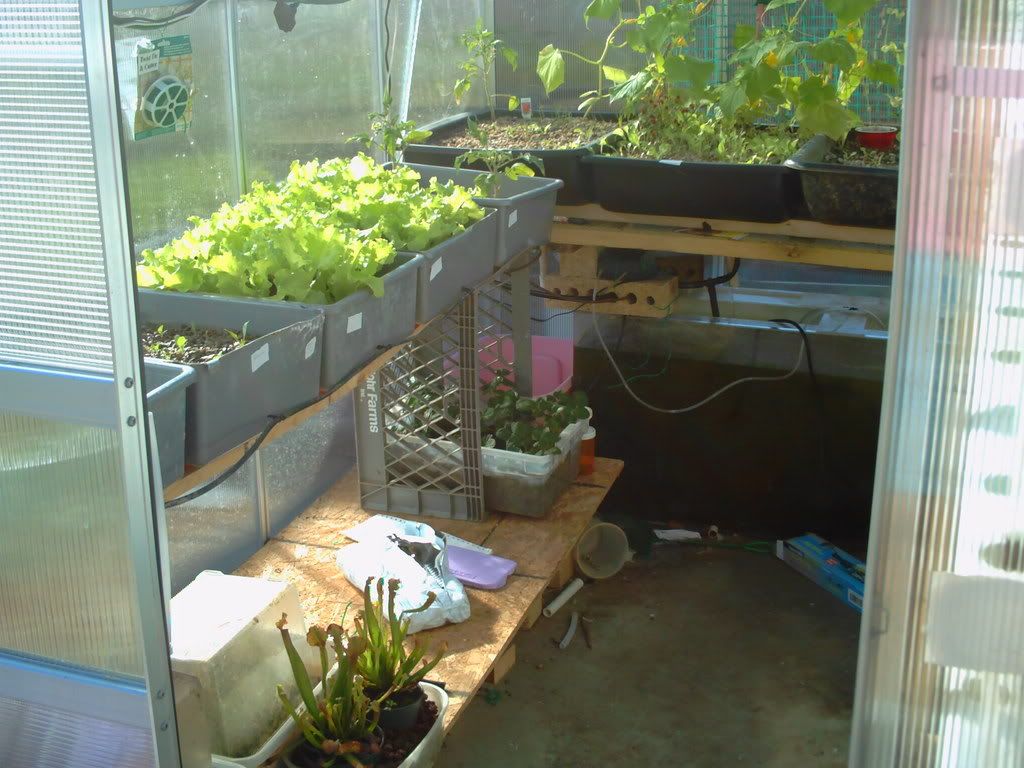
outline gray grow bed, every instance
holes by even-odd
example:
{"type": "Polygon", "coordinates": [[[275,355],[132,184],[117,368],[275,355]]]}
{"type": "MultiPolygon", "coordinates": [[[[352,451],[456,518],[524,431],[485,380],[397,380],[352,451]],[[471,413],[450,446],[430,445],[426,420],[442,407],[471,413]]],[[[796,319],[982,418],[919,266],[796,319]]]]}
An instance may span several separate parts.
{"type": "MultiPolygon", "coordinates": [[[[501,177],[498,193],[493,197],[473,197],[480,206],[496,209],[498,216],[497,231],[496,266],[503,264],[529,248],[543,245],[549,242],[558,190],[564,186],[564,182],[559,178],[523,177],[513,180],[501,177]]],[[[414,164],[406,164],[426,179],[437,178],[440,183],[451,181],[461,186],[470,187],[475,185],[480,171],[414,164]]]]}
{"type": "Polygon", "coordinates": [[[143,323],[237,331],[245,327],[247,337],[253,340],[211,362],[193,365],[195,380],[188,393],[188,406],[185,455],[188,464],[202,465],[260,433],[267,425],[271,416],[282,415],[316,398],[319,394],[321,364],[323,316],[315,313],[296,319],[274,309],[278,302],[255,302],[203,295],[153,291],[140,291],[140,314],[143,323]]]}
{"type": "Polygon", "coordinates": [[[186,390],[195,377],[195,372],[191,367],[147,358],[144,362],[144,372],[146,388],[146,409],[153,415],[163,488],[184,476],[186,421],[186,390]]]}

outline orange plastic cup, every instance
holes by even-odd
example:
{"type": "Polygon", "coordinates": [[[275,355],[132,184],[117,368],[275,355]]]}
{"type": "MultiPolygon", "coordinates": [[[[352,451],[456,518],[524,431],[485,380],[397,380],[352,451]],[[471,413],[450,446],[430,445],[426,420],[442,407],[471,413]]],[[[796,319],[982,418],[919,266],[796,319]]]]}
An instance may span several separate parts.
{"type": "Polygon", "coordinates": [[[595,463],[595,454],[596,430],[591,426],[584,434],[581,441],[580,470],[580,475],[588,475],[594,473],[595,463]]]}

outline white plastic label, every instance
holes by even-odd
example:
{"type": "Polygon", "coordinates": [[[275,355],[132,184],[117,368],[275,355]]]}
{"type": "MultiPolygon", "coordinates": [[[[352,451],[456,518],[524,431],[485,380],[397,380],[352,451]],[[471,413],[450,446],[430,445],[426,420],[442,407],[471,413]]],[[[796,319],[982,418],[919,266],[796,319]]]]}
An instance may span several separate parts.
{"type": "Polygon", "coordinates": [[[440,256],[431,266],[429,276],[429,280],[432,281],[439,275],[443,268],[442,259],[440,256]]]}
{"type": "Polygon", "coordinates": [[[270,355],[269,344],[265,344],[252,353],[251,360],[251,368],[252,372],[256,372],[261,367],[269,361],[270,355]]]}
{"type": "Polygon", "coordinates": [[[317,340],[316,336],[308,341],[305,347],[304,359],[308,359],[315,353],[317,340]]]}
{"type": "Polygon", "coordinates": [[[507,227],[510,228],[514,226],[517,222],[518,218],[518,209],[513,209],[509,215],[507,227]]]}
{"type": "Polygon", "coordinates": [[[347,333],[350,334],[359,330],[362,328],[362,313],[358,313],[348,317],[347,324],[347,333]]]}

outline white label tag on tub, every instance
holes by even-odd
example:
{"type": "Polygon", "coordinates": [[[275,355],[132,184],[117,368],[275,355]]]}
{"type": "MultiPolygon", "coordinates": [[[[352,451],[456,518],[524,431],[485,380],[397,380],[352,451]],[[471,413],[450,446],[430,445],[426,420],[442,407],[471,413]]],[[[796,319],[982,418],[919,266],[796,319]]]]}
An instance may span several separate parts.
{"type": "Polygon", "coordinates": [[[316,336],[308,341],[305,347],[304,359],[308,359],[315,353],[317,340],[316,336]]]}
{"type": "Polygon", "coordinates": [[[518,209],[513,209],[509,215],[507,227],[510,228],[514,226],[517,222],[518,218],[518,209]]]}
{"type": "Polygon", "coordinates": [[[252,372],[256,372],[261,367],[269,361],[270,355],[269,344],[264,344],[254,352],[251,354],[251,368],[252,372]]]}
{"type": "Polygon", "coordinates": [[[349,316],[347,322],[347,333],[351,334],[361,329],[362,325],[362,313],[356,313],[356,314],[349,316]]]}
{"type": "Polygon", "coordinates": [[[431,266],[429,276],[429,280],[432,281],[439,275],[443,268],[442,257],[439,257],[431,266]]]}

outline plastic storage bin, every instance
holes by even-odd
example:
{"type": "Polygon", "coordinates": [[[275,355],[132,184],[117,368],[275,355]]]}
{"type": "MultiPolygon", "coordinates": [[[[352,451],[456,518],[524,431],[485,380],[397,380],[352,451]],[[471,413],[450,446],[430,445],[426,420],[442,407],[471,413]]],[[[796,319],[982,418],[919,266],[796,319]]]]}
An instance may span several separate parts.
{"type": "Polygon", "coordinates": [[[216,754],[230,758],[250,755],[259,750],[279,729],[285,719],[275,690],[280,682],[295,701],[297,693],[287,656],[276,623],[285,613],[290,632],[311,676],[320,677],[317,651],[304,642],[305,628],[303,613],[295,587],[287,583],[228,575],[206,570],[171,600],[171,669],[193,676],[199,682],[203,709],[209,726],[211,750],[216,754]]]}
{"type": "Polygon", "coordinates": [[[422,253],[418,269],[418,284],[416,305],[416,323],[427,323],[462,298],[465,289],[471,289],[492,273],[494,268],[498,215],[493,211],[461,233],[422,253]]]}
{"type": "Polygon", "coordinates": [[[318,314],[290,323],[279,313],[268,311],[267,302],[235,301],[212,296],[167,292],[145,291],[140,293],[140,312],[143,322],[170,326],[185,325],[238,332],[245,328],[247,336],[253,340],[212,362],[193,365],[195,380],[187,394],[186,462],[196,465],[204,464],[261,432],[267,425],[270,416],[283,414],[318,397],[320,383],[323,315],[318,314]]]}
{"type": "Polygon", "coordinates": [[[190,367],[157,360],[145,359],[144,370],[147,389],[146,398],[146,409],[153,414],[163,487],[167,486],[183,476],[185,463],[186,417],[186,389],[195,377],[195,371],[190,367]]]}
{"type": "MultiPolygon", "coordinates": [[[[501,178],[499,195],[492,197],[474,197],[475,201],[482,206],[495,209],[498,214],[497,231],[496,266],[503,264],[529,248],[545,244],[550,240],[557,192],[563,184],[562,180],[542,177],[523,177],[515,180],[501,178]]],[[[474,185],[479,172],[475,170],[447,168],[426,165],[408,164],[409,167],[419,172],[424,179],[437,178],[439,182],[452,181],[467,188],[474,185]]]]}
{"type": "MultiPolygon", "coordinates": [[[[526,148],[511,150],[518,154],[529,153],[543,162],[543,169],[534,168],[545,177],[560,180],[565,184],[557,192],[557,204],[562,205],[580,205],[594,201],[589,169],[581,163],[582,159],[597,152],[603,142],[612,140],[611,132],[616,128],[616,115],[594,115],[595,118],[608,120],[608,134],[588,144],[572,148],[553,150],[526,148]]],[[[457,158],[467,152],[466,148],[440,146],[433,144],[413,144],[405,150],[404,157],[407,162],[439,166],[453,166],[457,158]]],[[[463,128],[470,115],[463,114],[444,119],[428,126],[434,133],[434,138],[441,138],[445,133],[463,128]]],[[[481,111],[472,116],[477,122],[482,121],[490,115],[487,111],[481,111]]],[[[546,113],[539,111],[535,113],[535,119],[542,119],[546,113]]],[[[499,115],[505,116],[519,112],[499,111],[499,115]]],[[[474,165],[469,168],[483,169],[474,165]]]]}
{"type": "Polygon", "coordinates": [[[812,220],[841,225],[891,228],[895,226],[898,185],[898,168],[854,166],[823,162],[832,144],[826,136],[819,135],[812,138],[785,164],[798,173],[806,205],[812,220]]]}

